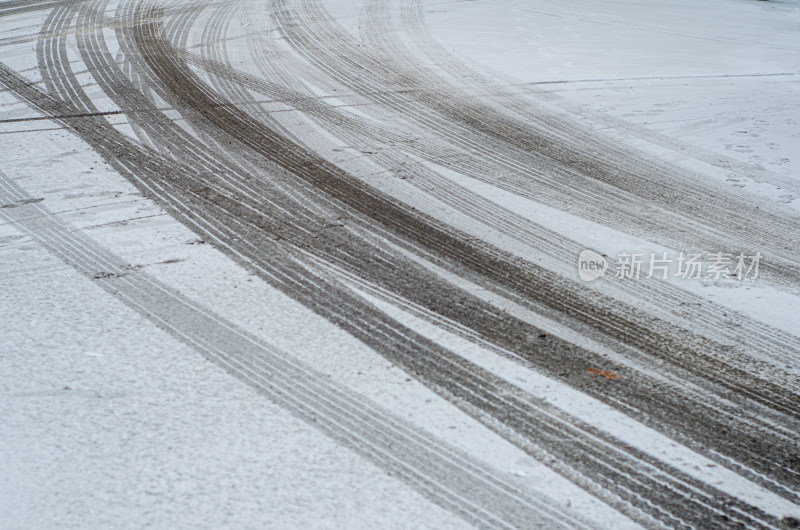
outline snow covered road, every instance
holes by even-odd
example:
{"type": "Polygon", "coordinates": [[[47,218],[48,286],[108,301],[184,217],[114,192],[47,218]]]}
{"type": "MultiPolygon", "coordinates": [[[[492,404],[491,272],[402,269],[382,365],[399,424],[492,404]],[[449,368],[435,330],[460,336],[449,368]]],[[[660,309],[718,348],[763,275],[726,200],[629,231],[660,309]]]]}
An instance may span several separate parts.
{"type": "Polygon", "coordinates": [[[0,375],[0,519],[7,528],[96,527],[601,527],[790,528],[800,525],[800,202],[800,3],[746,1],[611,3],[518,1],[430,2],[415,0],[85,0],[76,2],[4,0],[0,6],[0,375]]]}

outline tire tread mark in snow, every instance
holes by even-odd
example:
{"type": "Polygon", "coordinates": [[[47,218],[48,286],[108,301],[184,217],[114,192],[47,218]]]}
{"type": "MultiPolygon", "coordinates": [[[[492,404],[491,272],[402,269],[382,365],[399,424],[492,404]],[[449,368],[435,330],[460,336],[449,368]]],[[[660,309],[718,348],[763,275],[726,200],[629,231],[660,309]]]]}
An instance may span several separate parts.
{"type": "MultiPolygon", "coordinates": [[[[181,92],[187,88],[186,82],[190,82],[186,72],[173,72],[160,70],[164,65],[152,64],[150,65],[158,72],[172,80],[178,79],[184,81],[183,83],[174,84],[171,88],[176,91],[181,92]]],[[[210,102],[208,94],[202,93],[193,93],[190,99],[194,102],[199,102],[205,108],[213,108],[217,111],[224,112],[231,112],[231,110],[220,104],[210,105],[203,105],[210,102]]],[[[287,157],[291,156],[292,145],[283,145],[280,154],[287,157]]],[[[164,57],[169,56],[169,50],[161,50],[161,54],[154,54],[150,56],[151,61],[155,56],[164,57]]],[[[148,44],[140,41],[140,46],[144,47],[148,44]]],[[[261,141],[260,145],[267,145],[270,143],[261,141]]],[[[211,116],[210,121],[214,122],[214,118],[211,116]]],[[[248,144],[247,140],[242,143],[248,144]]],[[[265,137],[260,140],[267,140],[265,137]]],[[[147,51],[144,56],[147,57],[147,51]]],[[[244,130],[248,130],[246,126],[244,130]]],[[[243,124],[236,124],[240,126],[243,124]]]]}
{"type": "MultiPolygon", "coordinates": [[[[338,386],[328,378],[253,336],[146,274],[126,267],[121,259],[107,252],[87,237],[62,223],[39,203],[1,214],[81,274],[97,280],[99,271],[104,275],[95,283],[126,305],[211,361],[314,427],[366,458],[380,468],[399,477],[431,500],[481,527],[492,528],[533,527],[593,528],[591,523],[543,496],[535,497],[497,478],[493,470],[381,409],[362,396],[338,386]]],[[[0,203],[30,198],[0,171],[0,203]]]]}

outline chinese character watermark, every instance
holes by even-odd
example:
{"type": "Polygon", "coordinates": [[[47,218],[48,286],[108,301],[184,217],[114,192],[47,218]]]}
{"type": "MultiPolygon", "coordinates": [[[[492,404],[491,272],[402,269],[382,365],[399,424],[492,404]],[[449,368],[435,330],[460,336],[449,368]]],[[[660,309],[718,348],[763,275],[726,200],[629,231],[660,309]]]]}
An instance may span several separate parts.
{"type": "Polygon", "coordinates": [[[578,271],[581,279],[588,282],[604,276],[607,270],[611,269],[615,278],[635,280],[652,278],[664,280],[671,278],[718,281],[719,280],[732,280],[757,279],[759,272],[759,267],[762,256],[760,252],[749,254],[742,252],[735,254],[720,252],[704,254],[692,252],[620,252],[613,260],[604,255],[588,249],[579,254],[578,271]]]}

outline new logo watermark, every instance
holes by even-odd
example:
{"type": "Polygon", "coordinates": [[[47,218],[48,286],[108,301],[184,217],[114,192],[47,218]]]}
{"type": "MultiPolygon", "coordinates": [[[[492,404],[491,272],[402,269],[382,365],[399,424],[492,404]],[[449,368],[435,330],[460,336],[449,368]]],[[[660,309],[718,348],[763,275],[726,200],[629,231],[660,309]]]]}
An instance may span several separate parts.
{"type": "Polygon", "coordinates": [[[579,258],[579,262],[578,266],[580,278],[584,281],[591,281],[603,276],[610,265],[604,256],[592,250],[588,249],[581,252],[579,258]]]}
{"type": "Polygon", "coordinates": [[[656,278],[664,280],[673,277],[684,279],[723,280],[743,280],[747,278],[754,279],[758,277],[761,253],[748,254],[744,253],[735,254],[719,252],[705,254],[688,252],[621,252],[610,262],[606,255],[588,249],[581,252],[578,261],[578,273],[582,281],[593,281],[603,276],[610,267],[615,278],[636,280],[656,278]]]}

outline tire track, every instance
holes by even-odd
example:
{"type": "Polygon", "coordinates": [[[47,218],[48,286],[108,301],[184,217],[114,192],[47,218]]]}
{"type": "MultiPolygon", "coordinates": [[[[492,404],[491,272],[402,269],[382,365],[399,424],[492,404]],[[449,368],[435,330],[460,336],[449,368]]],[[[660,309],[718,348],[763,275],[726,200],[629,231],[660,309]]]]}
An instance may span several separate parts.
{"type": "MultiPolygon", "coordinates": [[[[170,80],[180,79],[180,74],[171,70],[169,73],[163,72],[161,76],[168,84],[170,80]]],[[[228,112],[232,112],[232,109],[224,109],[224,106],[219,104],[209,106],[207,101],[202,103],[202,108],[208,108],[223,109],[228,112]]],[[[187,98],[188,99],[194,102],[201,101],[203,97],[208,97],[208,95],[194,94],[187,98]]],[[[178,90],[185,90],[187,85],[185,81],[181,83],[181,88],[176,83],[175,88],[178,90]]],[[[156,54],[154,51],[153,57],[158,56],[163,57],[169,54],[162,50],[161,53],[156,54]]],[[[237,130],[242,130],[242,124],[238,124],[234,128],[237,130]]],[[[259,142],[259,145],[265,145],[267,144],[262,137],[262,142],[259,142]]],[[[184,79],[189,79],[184,76],[184,79]]],[[[208,119],[213,120],[213,117],[208,119]]],[[[281,154],[285,154],[283,151],[281,154]]]]}
{"type": "MultiPolygon", "coordinates": [[[[744,315],[732,313],[730,309],[717,306],[670,285],[654,282],[646,285],[609,278],[610,288],[603,291],[606,295],[619,297],[619,291],[625,292],[625,297],[635,296],[645,302],[656,300],[667,307],[676,308],[671,312],[661,312],[660,318],[673,319],[673,323],[696,331],[720,343],[735,344],[740,353],[756,358],[773,358],[778,366],[790,365],[800,345],[797,338],[748,318],[744,315]],[[701,306],[704,310],[689,321],[685,317],[677,322],[675,313],[681,306],[701,306]],[[719,325],[728,319],[736,321],[736,327],[723,328],[719,325]]],[[[580,253],[582,246],[540,226],[531,227],[531,223],[423,167],[416,164],[413,168],[414,181],[421,183],[420,188],[431,196],[506,236],[510,235],[552,258],[547,267],[565,276],[574,272],[574,257],[580,253]]],[[[227,67],[216,60],[200,59],[190,55],[188,60],[203,67],[215,76],[230,78],[250,90],[269,95],[281,101],[291,102],[293,106],[314,117],[319,125],[349,145],[362,145],[361,149],[368,149],[369,143],[395,143],[400,141],[386,129],[345,115],[330,108],[313,98],[300,96],[227,67]],[[370,133],[365,139],[355,131],[370,133]]],[[[728,355],[724,361],[761,373],[774,382],[796,389],[797,381],[764,365],[757,367],[728,355]]],[[[389,169],[410,166],[409,155],[403,153],[395,154],[381,150],[371,158],[389,169]]],[[[281,79],[285,83],[295,77],[301,65],[292,62],[291,72],[281,79]]],[[[242,90],[228,93],[228,100],[239,101],[245,97],[242,90]]],[[[267,65],[266,56],[258,55],[258,65],[267,65]]],[[[314,78],[314,84],[320,87],[319,78],[314,78]]],[[[292,86],[292,90],[301,90],[300,86],[292,86]]],[[[268,118],[260,116],[262,122],[268,118]]]]}
{"type": "MultiPolygon", "coordinates": [[[[542,102],[553,103],[575,116],[588,117],[600,124],[630,133],[633,137],[640,138],[716,167],[734,172],[741,176],[795,192],[800,194],[800,185],[797,181],[719,153],[709,152],[692,145],[683,144],[667,136],[604,113],[593,111],[573,104],[553,92],[537,90],[521,92],[498,84],[452,54],[435,39],[427,25],[421,0],[401,0],[399,8],[400,13],[392,27],[398,26],[409,35],[419,51],[426,55],[438,67],[466,87],[471,87],[489,95],[496,103],[516,116],[531,116],[536,114],[542,102]]],[[[368,35],[387,29],[378,25],[370,25],[364,29],[368,35]]]]}
{"type": "MultiPolygon", "coordinates": [[[[304,421],[403,481],[434,502],[452,511],[477,526],[489,528],[593,528],[591,523],[542,496],[535,496],[497,478],[497,473],[459,451],[415,428],[360,396],[331,382],[328,378],[246,332],[141,271],[132,270],[119,258],[107,252],[81,233],[62,224],[50,211],[38,204],[29,204],[0,214],[84,276],[97,279],[100,272],[103,277],[94,283],[157,326],[304,421]]],[[[23,191],[0,171],[0,202],[28,199],[23,191]]]]}
{"type": "MultiPolygon", "coordinates": [[[[207,108],[220,108],[224,107],[225,103],[217,101],[212,101],[214,102],[208,102],[207,108]]],[[[258,127],[258,124],[251,123],[247,124],[252,128],[253,127],[258,127]]],[[[230,109],[225,109],[226,112],[231,113],[230,109]]],[[[199,93],[194,96],[201,97],[199,93]]],[[[336,171],[335,167],[334,169],[333,167],[332,171],[336,171]]],[[[206,97],[208,97],[207,94],[206,97]]],[[[330,167],[327,168],[330,169],[330,167]]],[[[245,119],[247,118],[242,118],[245,119]]],[[[354,202],[356,201],[351,201],[354,202]]]]}
{"type": "MultiPolygon", "coordinates": [[[[218,197],[213,200],[214,201],[209,201],[210,203],[217,204],[225,204],[226,197],[218,197]]],[[[213,208],[210,204],[209,207],[208,205],[209,211],[213,208]]],[[[258,228],[261,228],[263,231],[264,227],[262,226],[258,228]]]]}
{"type": "Polygon", "coordinates": [[[626,231],[636,227],[642,237],[659,240],[674,248],[728,249],[732,252],[749,247],[769,251],[772,272],[765,273],[780,283],[797,288],[797,264],[794,260],[797,222],[766,204],[759,204],[759,209],[732,196],[729,189],[717,190],[726,197],[726,208],[709,208],[706,190],[696,188],[703,179],[694,179],[684,170],[663,163],[620,155],[613,161],[596,149],[582,145],[573,146],[568,135],[559,133],[550,138],[547,128],[535,129],[496,113],[474,98],[464,97],[456,101],[439,94],[447,92],[447,87],[429,73],[421,80],[415,79],[416,72],[398,68],[389,56],[372,57],[345,32],[334,23],[317,1],[299,0],[296,10],[287,0],[277,0],[275,15],[285,36],[300,53],[316,66],[358,93],[391,107],[450,140],[465,147],[465,163],[458,165],[459,172],[482,166],[480,179],[493,174],[493,181],[510,181],[512,191],[592,220],[626,231]],[[719,227],[736,226],[736,234],[725,233],[719,227]],[[687,175],[677,184],[670,182],[671,175],[687,175]]]}

